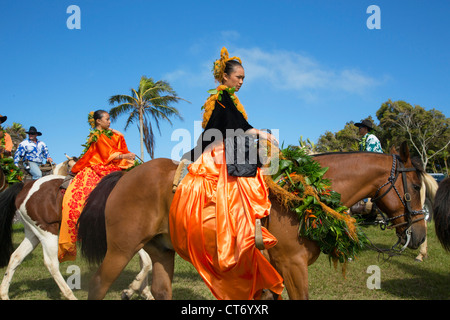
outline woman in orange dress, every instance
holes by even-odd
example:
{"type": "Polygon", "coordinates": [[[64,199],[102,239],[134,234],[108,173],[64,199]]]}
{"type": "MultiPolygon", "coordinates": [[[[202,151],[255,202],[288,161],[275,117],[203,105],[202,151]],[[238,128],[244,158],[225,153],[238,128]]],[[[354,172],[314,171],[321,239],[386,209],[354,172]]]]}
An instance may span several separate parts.
{"type": "Polygon", "coordinates": [[[89,122],[93,130],[91,130],[84,153],[71,170],[73,174],[76,174],[66,191],[64,196],[62,208],[62,218],[59,239],[58,257],[60,262],[76,259],[76,250],[77,230],[76,225],[86,200],[90,193],[102,178],[112,172],[127,169],[134,165],[135,154],[129,152],[123,135],[119,132],[110,128],[110,117],[107,111],[102,110],[98,110],[89,114],[89,122]]]}
{"type": "MultiPolygon", "coordinates": [[[[263,289],[269,289],[280,295],[283,289],[283,279],[264,256],[255,246],[255,220],[269,216],[271,205],[268,196],[268,189],[264,181],[262,171],[258,167],[253,176],[231,176],[227,169],[224,143],[227,133],[240,131],[277,143],[276,139],[269,133],[255,129],[248,122],[244,108],[235,94],[241,88],[245,75],[240,59],[236,57],[229,58],[227,50],[223,47],[220,59],[215,62],[214,69],[215,79],[221,83],[216,90],[209,91],[211,94],[204,106],[203,125],[204,131],[196,147],[184,156],[194,162],[187,167],[189,171],[178,187],[171,206],[169,219],[171,240],[176,251],[182,258],[193,264],[210,290],[217,299],[259,299],[263,289]],[[214,141],[210,141],[211,135],[216,137],[214,141]]],[[[263,227],[263,240],[265,248],[273,247],[278,241],[263,227]]]]}

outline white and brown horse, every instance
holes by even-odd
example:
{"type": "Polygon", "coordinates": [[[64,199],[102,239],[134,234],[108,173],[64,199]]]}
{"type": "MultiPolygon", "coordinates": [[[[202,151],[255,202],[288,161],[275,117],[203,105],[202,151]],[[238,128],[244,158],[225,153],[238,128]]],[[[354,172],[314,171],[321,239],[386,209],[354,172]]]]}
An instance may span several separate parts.
{"type": "MultiPolygon", "coordinates": [[[[72,291],[60,273],[58,257],[58,239],[61,217],[63,193],[60,187],[71,168],[75,163],[76,159],[68,157],[68,160],[56,166],[53,171],[59,174],[47,175],[37,180],[24,183],[18,183],[11,186],[4,192],[0,194],[0,267],[7,266],[0,288],[0,299],[9,299],[8,292],[15,270],[22,262],[36,247],[40,243],[42,244],[44,259],[44,263],[65,297],[69,299],[76,299],[72,291]],[[14,252],[12,241],[12,222],[15,214],[19,214],[24,226],[25,238],[14,252]]],[[[147,285],[147,275],[151,268],[150,257],[143,251],[139,253],[143,268],[129,288],[122,293],[122,298],[129,298],[136,292],[140,292],[144,298],[153,299],[147,285]]]]}

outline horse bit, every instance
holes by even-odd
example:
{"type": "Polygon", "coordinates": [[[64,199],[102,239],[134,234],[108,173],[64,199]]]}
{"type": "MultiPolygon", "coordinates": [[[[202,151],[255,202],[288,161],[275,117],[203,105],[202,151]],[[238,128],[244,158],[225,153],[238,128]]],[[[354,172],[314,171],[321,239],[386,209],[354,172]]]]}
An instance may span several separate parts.
{"type": "MultiPolygon", "coordinates": [[[[387,182],[378,188],[372,201],[374,203],[382,198],[393,189],[406,209],[407,212],[394,217],[388,218],[379,210],[383,219],[373,224],[379,224],[381,229],[385,230],[386,228],[391,229],[401,226],[406,225],[405,231],[407,239],[405,244],[399,251],[399,253],[403,252],[408,245],[411,238],[411,225],[426,218],[424,217],[414,220],[411,218],[416,215],[424,215],[424,210],[412,210],[410,203],[411,201],[411,196],[408,190],[406,172],[416,171],[416,168],[406,168],[402,162],[398,159],[396,155],[393,155],[393,161],[390,175],[387,182]],[[402,180],[404,191],[404,198],[402,198],[395,184],[400,173],[402,174],[402,180]],[[387,225],[394,220],[405,216],[407,221],[391,225],[387,225]],[[390,183],[389,188],[381,195],[379,195],[381,189],[390,183]]],[[[398,241],[390,250],[394,252],[394,248],[398,246],[401,240],[401,234],[397,233],[398,241]]]]}

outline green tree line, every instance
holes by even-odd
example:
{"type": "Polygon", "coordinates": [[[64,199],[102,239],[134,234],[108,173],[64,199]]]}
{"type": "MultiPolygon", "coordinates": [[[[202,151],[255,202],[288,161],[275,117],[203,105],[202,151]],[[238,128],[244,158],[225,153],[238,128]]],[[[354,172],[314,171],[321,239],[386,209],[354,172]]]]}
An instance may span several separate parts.
{"type": "MultiPolygon", "coordinates": [[[[371,120],[374,124],[374,134],[379,138],[384,152],[388,154],[392,147],[398,147],[403,141],[407,141],[412,155],[418,157],[428,172],[438,172],[449,173],[450,136],[450,118],[447,118],[441,111],[434,109],[427,110],[418,105],[412,105],[404,101],[395,101],[387,100],[376,112],[378,125],[370,115],[366,119],[371,120]]],[[[313,144],[308,140],[304,142],[302,136],[299,141],[301,145],[306,147],[317,153],[341,151],[340,152],[359,151],[359,142],[361,138],[358,134],[358,129],[354,124],[356,123],[352,120],[345,124],[344,128],[335,133],[327,131],[319,137],[317,144],[313,144]]]]}

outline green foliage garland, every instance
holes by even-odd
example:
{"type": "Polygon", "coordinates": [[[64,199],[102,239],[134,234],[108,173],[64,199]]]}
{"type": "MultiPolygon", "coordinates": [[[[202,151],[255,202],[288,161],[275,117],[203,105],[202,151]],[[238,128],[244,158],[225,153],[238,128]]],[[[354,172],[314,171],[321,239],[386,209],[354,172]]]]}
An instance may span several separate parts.
{"type": "Polygon", "coordinates": [[[3,157],[5,158],[0,158],[0,166],[4,173],[6,180],[7,183],[10,184],[21,182],[23,179],[23,172],[14,164],[14,160],[13,159],[8,157],[3,157]]]}
{"type": "Polygon", "coordinates": [[[330,258],[336,259],[341,263],[345,262],[350,258],[354,259],[367,242],[367,238],[357,225],[357,221],[348,214],[348,208],[342,205],[339,193],[331,190],[331,182],[323,177],[328,168],[324,168],[301,148],[294,146],[289,146],[281,151],[279,167],[278,172],[271,177],[278,187],[295,196],[288,199],[287,205],[291,210],[297,213],[299,221],[299,236],[305,237],[317,243],[323,253],[328,254],[330,258]]]}
{"type": "Polygon", "coordinates": [[[82,145],[84,148],[80,157],[80,158],[84,155],[91,145],[93,143],[97,142],[101,134],[105,134],[110,140],[113,135],[113,131],[110,129],[103,130],[95,129],[91,129],[88,137],[86,143],[82,145]]]}

